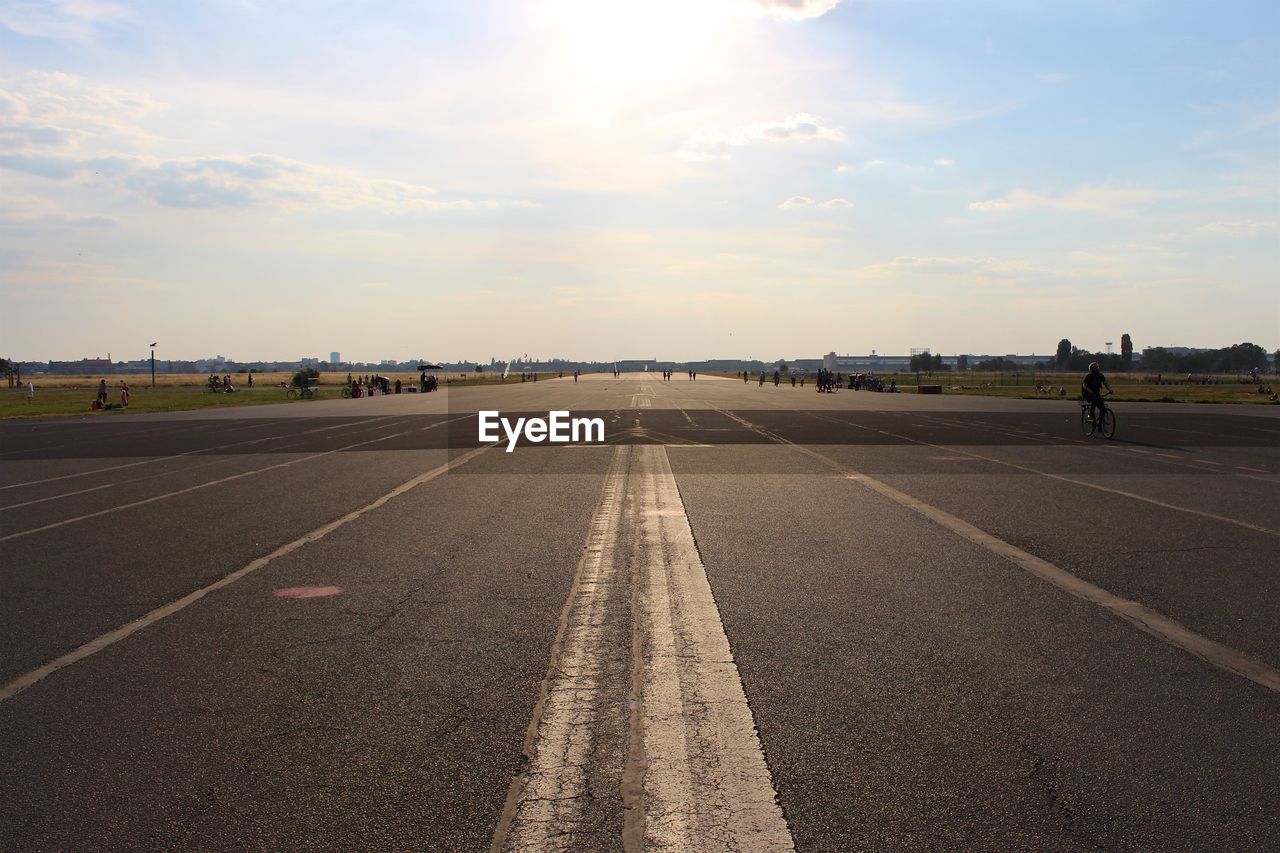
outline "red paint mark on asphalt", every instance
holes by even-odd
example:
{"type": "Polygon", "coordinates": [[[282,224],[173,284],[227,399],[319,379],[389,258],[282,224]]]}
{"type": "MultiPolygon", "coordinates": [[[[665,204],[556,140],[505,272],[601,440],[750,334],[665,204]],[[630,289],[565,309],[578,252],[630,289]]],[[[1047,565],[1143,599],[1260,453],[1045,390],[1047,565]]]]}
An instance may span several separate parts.
{"type": "Polygon", "coordinates": [[[340,594],[344,589],[337,586],[301,586],[295,587],[278,589],[274,591],[273,595],[280,598],[293,599],[300,599],[324,597],[340,594]]]}
{"type": "Polygon", "coordinates": [[[1234,466],[1236,469],[1248,471],[1256,473],[1268,473],[1265,469],[1261,469],[1245,466],[1234,466]]]}

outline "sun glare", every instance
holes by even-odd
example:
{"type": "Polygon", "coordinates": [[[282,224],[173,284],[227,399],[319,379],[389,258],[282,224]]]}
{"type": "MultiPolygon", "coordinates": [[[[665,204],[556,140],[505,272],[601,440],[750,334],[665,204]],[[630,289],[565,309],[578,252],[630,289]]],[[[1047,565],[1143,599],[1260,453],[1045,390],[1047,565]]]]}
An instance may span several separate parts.
{"type": "Polygon", "coordinates": [[[551,36],[552,59],[582,86],[608,94],[677,83],[695,72],[698,65],[710,61],[717,39],[739,15],[730,0],[645,0],[641,2],[610,2],[606,0],[547,0],[538,4],[538,12],[551,36]]]}

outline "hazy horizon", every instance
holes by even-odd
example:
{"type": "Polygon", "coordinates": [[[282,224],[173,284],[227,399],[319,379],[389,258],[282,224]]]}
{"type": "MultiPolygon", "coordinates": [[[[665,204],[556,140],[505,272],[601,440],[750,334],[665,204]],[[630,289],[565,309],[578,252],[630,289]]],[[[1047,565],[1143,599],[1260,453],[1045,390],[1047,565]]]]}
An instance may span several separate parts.
{"type": "Polygon", "coordinates": [[[483,360],[504,351],[600,362],[623,358],[818,358],[824,353],[974,352],[973,340],[1001,341],[983,354],[1046,354],[1064,337],[1095,352],[1129,332],[1136,351],[1153,346],[1223,347],[1249,340],[1272,352],[1280,343],[1280,14],[1274,3],[1100,2],[1037,4],[866,0],[732,0],[617,2],[546,0],[492,4],[275,4],[230,0],[189,7],[124,0],[0,1],[0,355],[20,360],[146,357],[155,339],[158,358],[285,361],[300,358],[483,360]]]}

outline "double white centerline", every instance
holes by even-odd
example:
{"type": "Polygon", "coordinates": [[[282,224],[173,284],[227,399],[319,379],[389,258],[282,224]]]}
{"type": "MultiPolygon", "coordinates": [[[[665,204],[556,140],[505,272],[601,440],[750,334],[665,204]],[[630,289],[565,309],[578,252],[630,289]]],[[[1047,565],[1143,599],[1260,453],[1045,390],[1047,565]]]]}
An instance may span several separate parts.
{"type": "Polygon", "coordinates": [[[527,770],[514,781],[493,844],[493,850],[546,850],[598,845],[611,830],[620,830],[625,849],[736,850],[791,850],[794,846],[775,794],[743,689],[664,447],[651,445],[616,448],[559,630],[526,743],[527,770]]]}

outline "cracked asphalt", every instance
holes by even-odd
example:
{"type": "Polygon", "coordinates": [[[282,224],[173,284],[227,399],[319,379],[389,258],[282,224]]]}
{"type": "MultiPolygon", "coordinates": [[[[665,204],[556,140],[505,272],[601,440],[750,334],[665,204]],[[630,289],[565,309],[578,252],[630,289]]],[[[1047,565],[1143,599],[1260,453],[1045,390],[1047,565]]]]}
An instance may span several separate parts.
{"type": "MultiPolygon", "coordinates": [[[[155,620],[0,701],[0,849],[488,849],[514,777],[526,768],[522,749],[612,452],[610,447],[494,449],[394,497],[168,614],[147,616],[370,504],[475,445],[475,410],[601,412],[608,440],[664,444],[796,849],[1275,850],[1280,826],[1280,694],[1199,658],[1021,570],[1017,565],[834,472],[832,465],[861,473],[1277,670],[1280,662],[1280,409],[1121,404],[1116,442],[1081,438],[1073,403],[841,392],[636,376],[186,414],[0,422],[0,682],[3,686],[141,617],[155,620]],[[283,599],[282,588],[339,586],[338,595],[283,599]]],[[[621,827],[619,792],[596,774],[592,825],[621,827]]],[[[606,832],[591,847],[622,849],[606,832]]]]}

